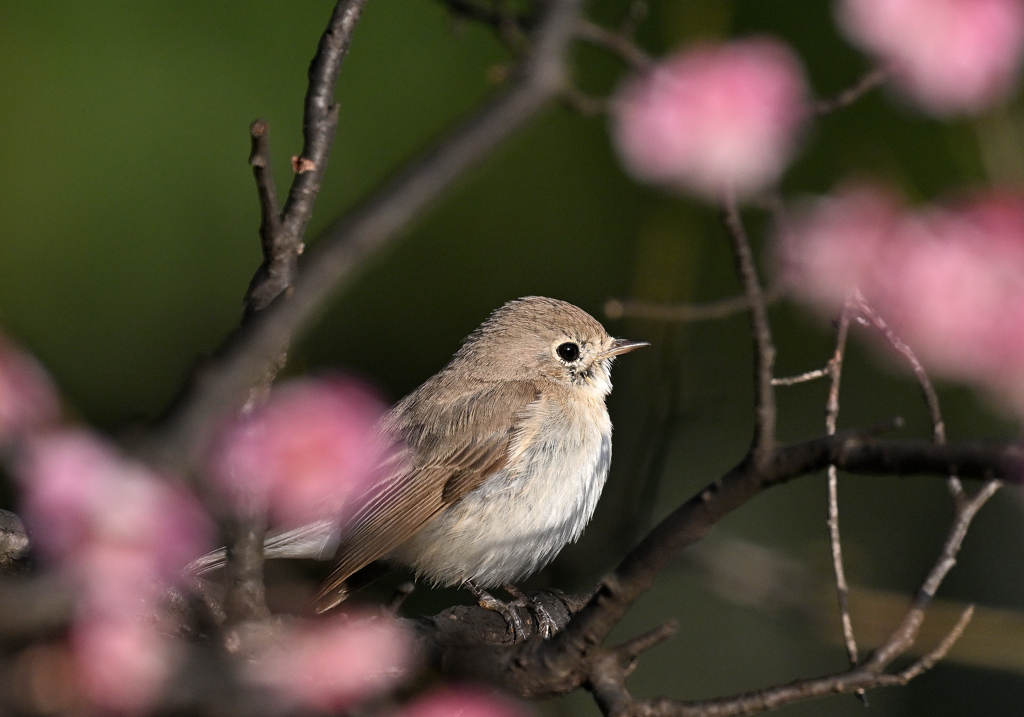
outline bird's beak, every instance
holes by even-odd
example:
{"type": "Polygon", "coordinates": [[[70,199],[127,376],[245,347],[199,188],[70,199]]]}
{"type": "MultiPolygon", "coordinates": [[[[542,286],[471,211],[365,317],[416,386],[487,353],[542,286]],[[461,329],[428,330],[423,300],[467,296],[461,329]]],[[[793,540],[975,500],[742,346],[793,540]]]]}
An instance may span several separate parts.
{"type": "Polygon", "coordinates": [[[624,339],[615,339],[610,349],[600,354],[599,358],[604,359],[620,355],[634,350],[638,348],[651,345],[647,342],[643,341],[635,341],[624,339]]]}

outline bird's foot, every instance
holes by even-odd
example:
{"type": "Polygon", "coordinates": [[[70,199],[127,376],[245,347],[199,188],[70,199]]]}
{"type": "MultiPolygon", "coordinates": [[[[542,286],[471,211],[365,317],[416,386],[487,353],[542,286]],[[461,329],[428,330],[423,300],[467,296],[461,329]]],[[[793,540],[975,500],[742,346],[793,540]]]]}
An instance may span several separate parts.
{"type": "Polygon", "coordinates": [[[502,616],[513,633],[513,643],[524,642],[527,636],[522,619],[516,609],[517,603],[506,603],[499,600],[470,580],[465,583],[466,587],[471,591],[481,607],[496,612],[502,616]]]}
{"type": "Polygon", "coordinates": [[[562,627],[543,603],[536,598],[536,593],[528,594],[512,584],[504,584],[503,588],[513,599],[512,605],[525,608],[532,613],[537,624],[538,631],[546,641],[562,627]]]}

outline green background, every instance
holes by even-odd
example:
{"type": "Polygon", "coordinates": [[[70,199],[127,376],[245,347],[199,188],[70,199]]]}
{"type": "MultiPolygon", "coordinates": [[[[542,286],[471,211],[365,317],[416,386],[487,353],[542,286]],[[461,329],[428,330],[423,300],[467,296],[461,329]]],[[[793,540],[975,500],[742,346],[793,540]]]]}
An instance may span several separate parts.
{"type": "MultiPolygon", "coordinates": [[[[279,190],[288,186],[290,155],[298,153],[306,69],[332,2],[93,2],[0,3],[0,323],[44,361],[80,418],[115,433],[160,415],[198,357],[211,352],[238,323],[242,295],[259,261],[258,208],[247,159],[249,122],[267,119],[279,190]]],[[[574,302],[603,320],[613,334],[651,341],[655,346],[620,360],[610,404],[617,435],[613,474],[593,526],[538,582],[580,590],[614,565],[648,525],[739,460],[751,433],[749,334],[743,317],[689,327],[606,319],[601,308],[611,296],[687,302],[729,296],[737,291],[724,234],[709,207],[637,186],[620,172],[607,141],[606,122],[554,106],[454,189],[344,294],[293,353],[292,371],[349,370],[366,377],[394,400],[434,373],[489,311],[517,295],[544,294],[574,302]]],[[[830,579],[822,476],[810,476],[751,501],[714,531],[715,546],[738,538],[772,552],[751,564],[763,569],[778,557],[796,571],[780,592],[794,604],[729,590],[684,556],[631,613],[616,635],[626,638],[675,616],[681,633],[645,657],[630,684],[637,696],[711,697],[844,668],[837,626],[814,617],[831,600],[819,586],[830,579]]],[[[487,29],[454,21],[438,3],[425,0],[370,0],[338,84],[341,123],[308,239],[445,127],[495,92],[491,78],[510,58],[487,29]]],[[[1020,180],[1022,135],[1017,102],[979,119],[940,123],[917,114],[883,91],[875,91],[851,108],[816,122],[783,186],[788,196],[824,191],[846,177],[872,176],[896,183],[914,200],[927,200],[967,187],[1020,180]]],[[[847,477],[841,484],[844,532],[852,584],[907,595],[924,574],[946,529],[950,505],[940,480],[847,477]]],[[[826,97],[849,85],[870,65],[835,33],[828,3],[815,0],[744,2],[675,0],[653,3],[639,38],[655,55],[688,40],[765,32],[781,36],[801,53],[815,92],[826,97]]],[[[1019,497],[1006,492],[983,510],[942,596],[1016,611],[1024,601],[1024,544],[1019,497]]],[[[1024,693],[1021,674],[952,660],[904,688],[870,693],[873,715],[998,715],[1019,713],[1024,693]]],[[[906,373],[856,336],[844,377],[841,426],[871,425],[902,414],[908,437],[929,435],[924,407],[906,373]]],[[[773,308],[781,375],[819,367],[831,353],[830,327],[798,307],[782,303],[773,308]]],[[[951,438],[1012,436],[1016,430],[960,386],[941,387],[951,438]]],[[[814,384],[780,391],[780,436],[793,439],[821,433],[825,387],[814,384]]],[[[590,92],[606,93],[621,75],[621,65],[602,51],[581,47],[576,58],[577,81],[590,92]]],[[[839,697],[781,709],[785,715],[866,714],[854,697],[839,697]]],[[[423,590],[410,601],[406,611],[434,610],[465,595],[423,590]]],[[[550,713],[598,714],[586,694],[539,706],[550,713]]],[[[1024,633],[1002,630],[982,638],[1024,653],[1024,633]]],[[[610,22],[623,13],[624,3],[605,1],[592,6],[591,17],[610,22]]],[[[765,257],[763,215],[748,216],[757,251],[765,257]]]]}

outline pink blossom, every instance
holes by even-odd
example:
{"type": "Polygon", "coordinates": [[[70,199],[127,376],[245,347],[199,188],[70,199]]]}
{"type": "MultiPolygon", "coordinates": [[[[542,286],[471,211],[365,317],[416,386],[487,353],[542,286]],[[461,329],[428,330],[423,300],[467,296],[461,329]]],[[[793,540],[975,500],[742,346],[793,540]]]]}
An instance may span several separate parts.
{"type": "Polygon", "coordinates": [[[212,530],[208,519],[193,497],[182,489],[155,475],[145,466],[124,459],[111,447],[86,431],[69,430],[39,436],[29,442],[25,456],[18,466],[18,474],[25,490],[25,511],[35,541],[47,556],[56,562],[74,565],[83,555],[102,550],[138,551],[151,568],[146,574],[155,579],[173,579],[185,564],[208,547],[212,530]]]}
{"type": "Polygon", "coordinates": [[[797,294],[829,311],[837,311],[844,303],[852,290],[862,285],[878,260],[878,256],[896,232],[903,218],[901,201],[893,193],[869,186],[850,186],[830,197],[824,197],[800,215],[791,231],[783,234],[780,254],[782,279],[797,294]]]}
{"type": "Polygon", "coordinates": [[[938,375],[979,384],[1024,414],[1024,195],[993,192],[957,203],[909,211],[884,190],[861,187],[845,190],[812,206],[795,219],[781,243],[783,280],[794,294],[827,312],[835,312],[850,290],[856,287],[916,353],[928,369],[938,375]]]}
{"type": "Polygon", "coordinates": [[[68,577],[76,597],[75,616],[69,635],[71,661],[82,691],[96,708],[121,713],[141,712],[152,703],[173,666],[174,644],[150,622],[166,583],[176,580],[185,564],[208,548],[212,531],[209,519],[186,491],[153,474],[147,467],[121,457],[114,448],[82,429],[33,436],[15,469],[24,489],[25,513],[35,541],[44,555],[68,577]]]}
{"type": "Polygon", "coordinates": [[[60,415],[60,401],[51,380],[42,367],[29,355],[18,348],[0,334],[0,445],[44,425],[56,422],[60,415]]]}
{"type": "Polygon", "coordinates": [[[718,202],[727,191],[747,196],[776,182],[793,156],[799,131],[809,115],[808,92],[801,64],[789,47],[771,39],[750,39],[721,45],[698,45],[674,54],[643,75],[632,77],[617,91],[612,104],[613,138],[621,159],[628,171],[642,181],[688,190],[718,202]]]}
{"type": "Polygon", "coordinates": [[[409,666],[412,646],[410,637],[396,620],[384,616],[372,618],[339,617],[307,622],[284,633],[272,648],[257,657],[248,673],[251,681],[272,688],[287,702],[317,710],[330,711],[344,710],[362,700],[395,686],[404,676],[409,666]]]}
{"type": "Polygon", "coordinates": [[[530,713],[518,705],[492,691],[486,691],[481,688],[464,686],[436,690],[421,697],[412,703],[400,713],[400,717],[450,717],[454,715],[461,717],[527,717],[530,713]]]}
{"type": "Polygon", "coordinates": [[[70,634],[70,644],[76,682],[90,703],[103,710],[123,714],[135,714],[143,712],[155,702],[172,670],[175,656],[174,643],[170,637],[160,634],[153,625],[131,617],[82,619],[75,623],[70,634]]]}
{"type": "Polygon", "coordinates": [[[375,476],[384,454],[375,426],[384,410],[383,404],[362,385],[350,380],[336,379],[306,379],[292,382],[274,390],[268,402],[250,415],[229,426],[218,443],[210,462],[212,475],[235,506],[242,511],[254,506],[269,511],[276,523],[299,524],[340,514],[354,495],[359,493],[375,476]]]}
{"type": "Polygon", "coordinates": [[[852,41],[877,56],[886,65],[898,87],[925,109],[937,115],[977,112],[1006,98],[1016,84],[1024,46],[1024,0],[840,0],[838,7],[839,23],[852,41]]]}

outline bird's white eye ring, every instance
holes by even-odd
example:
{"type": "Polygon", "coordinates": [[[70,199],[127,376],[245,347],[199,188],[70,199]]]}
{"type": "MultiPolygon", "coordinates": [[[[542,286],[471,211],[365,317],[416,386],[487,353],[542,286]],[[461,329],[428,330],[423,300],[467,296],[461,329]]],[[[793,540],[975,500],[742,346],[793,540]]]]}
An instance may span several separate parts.
{"type": "Polygon", "coordinates": [[[555,350],[557,355],[563,360],[567,362],[575,362],[580,357],[580,348],[575,342],[566,342],[559,345],[555,350]]]}

